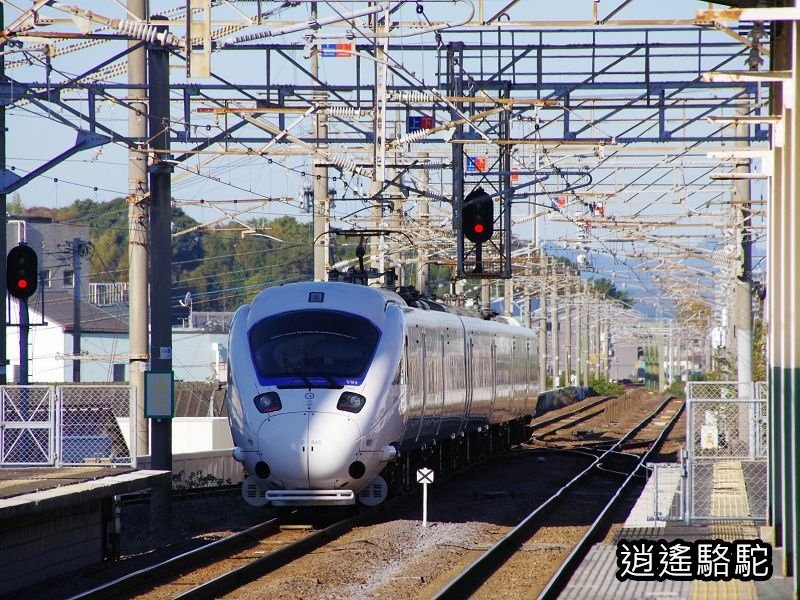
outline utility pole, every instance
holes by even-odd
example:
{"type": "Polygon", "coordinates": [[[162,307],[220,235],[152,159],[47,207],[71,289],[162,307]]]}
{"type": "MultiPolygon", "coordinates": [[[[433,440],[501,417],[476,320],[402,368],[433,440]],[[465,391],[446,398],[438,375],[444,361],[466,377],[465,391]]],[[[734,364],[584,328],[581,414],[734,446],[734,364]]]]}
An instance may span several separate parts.
{"type": "Polygon", "coordinates": [[[73,315],[72,352],[73,356],[72,369],[72,382],[81,382],[81,359],[80,361],[81,347],[82,324],[81,317],[81,257],[87,250],[87,243],[79,238],[73,238],[71,246],[73,276],[73,315]]]}
{"type": "MultiPolygon", "coordinates": [[[[150,352],[152,373],[172,373],[171,282],[172,254],[171,237],[171,174],[174,167],[168,162],[170,158],[169,49],[165,46],[152,42],[148,46],[149,102],[149,137],[151,146],[150,185],[151,193],[150,244],[151,268],[150,305],[151,333],[150,352]]],[[[152,423],[151,465],[154,470],[172,471],[172,418],[153,418],[152,423]]],[[[166,484],[155,486],[151,493],[151,531],[160,533],[169,525],[171,518],[171,482],[167,480],[166,484]]],[[[158,25],[159,32],[166,31],[166,25],[158,25]]],[[[172,407],[174,399],[170,398],[169,402],[172,407]]]]}
{"type": "Polygon", "coordinates": [[[550,304],[551,326],[550,336],[551,340],[551,365],[553,384],[553,389],[560,386],[559,360],[558,339],[558,307],[557,284],[555,277],[555,268],[553,268],[553,275],[550,304]]]}
{"type": "MultiPolygon", "coordinates": [[[[753,324],[751,287],[752,279],[751,193],[750,181],[746,179],[735,179],[733,183],[733,192],[732,197],[735,211],[738,204],[742,221],[740,233],[742,256],[741,274],[735,283],[735,309],[734,320],[736,328],[737,354],[737,376],[742,388],[739,392],[740,397],[749,397],[752,380],[753,346],[753,324]]],[[[749,158],[738,161],[735,169],[736,173],[750,173],[749,158]]],[[[736,124],[736,137],[749,135],[749,125],[745,122],[736,124]]],[[[737,107],[737,115],[747,114],[746,107],[737,107]]],[[[736,144],[747,146],[747,141],[736,144]]]]}
{"type": "Polygon", "coordinates": [[[487,280],[480,280],[481,311],[482,315],[487,316],[491,314],[491,298],[490,285],[487,280]]]}
{"type": "Polygon", "coordinates": [[[575,297],[575,321],[576,330],[575,334],[576,340],[576,363],[575,367],[576,373],[576,382],[577,386],[582,386],[587,383],[584,379],[583,364],[583,345],[584,341],[583,334],[583,312],[584,308],[582,291],[579,284],[575,297]]]}
{"type": "MultiPolygon", "coordinates": [[[[313,182],[312,186],[314,202],[313,210],[314,260],[314,281],[327,281],[327,273],[329,269],[331,257],[331,237],[329,233],[330,207],[328,168],[320,163],[315,157],[313,171],[313,182]]],[[[327,138],[328,132],[327,119],[325,114],[318,111],[315,116],[315,138],[322,139],[327,138]]]]}
{"type": "Polygon", "coordinates": [[[588,386],[589,382],[588,355],[589,351],[588,346],[589,339],[588,330],[588,284],[585,280],[581,280],[582,285],[581,296],[581,302],[579,308],[579,368],[581,372],[581,385],[588,386]]]}
{"type": "Polygon", "coordinates": [[[604,367],[605,377],[608,381],[612,379],[611,370],[611,302],[605,302],[604,339],[603,343],[605,360],[604,367]]]}
{"type": "Polygon", "coordinates": [[[565,358],[566,386],[573,385],[572,380],[573,371],[572,350],[573,349],[572,340],[573,335],[572,330],[572,285],[568,284],[565,288],[565,295],[564,299],[565,303],[565,358]]]}
{"type": "Polygon", "coordinates": [[[668,385],[670,385],[675,381],[674,364],[675,355],[674,354],[674,334],[672,321],[670,323],[667,335],[668,335],[667,358],[667,373],[666,380],[668,385]]]}
{"type": "Polygon", "coordinates": [[[523,302],[521,306],[521,312],[522,322],[524,326],[530,329],[532,327],[531,318],[531,294],[530,289],[526,284],[522,291],[522,296],[523,302]]]}
{"type": "MultiPolygon", "coordinates": [[[[461,233],[464,192],[464,150],[461,144],[452,144],[452,192],[453,202],[452,221],[453,229],[457,232],[456,239],[456,257],[457,261],[456,276],[461,277],[464,270],[464,237],[461,233]]],[[[446,69],[449,95],[460,97],[464,94],[464,81],[460,71],[456,67],[456,62],[461,69],[464,46],[463,42],[451,42],[446,49],[446,69]]],[[[462,104],[457,102],[450,110],[450,119],[457,122],[459,118],[458,112],[462,109],[462,104]]],[[[453,139],[462,139],[464,131],[464,124],[459,124],[454,129],[453,139]]]]}
{"type": "Polygon", "coordinates": [[[601,328],[602,318],[601,311],[602,303],[600,295],[598,294],[594,296],[593,306],[595,317],[593,324],[594,332],[594,351],[595,360],[594,367],[595,378],[600,378],[602,374],[601,360],[602,360],[604,356],[601,345],[602,339],[601,328]]]}
{"type": "MultiPolygon", "coordinates": [[[[388,225],[391,230],[398,231],[402,230],[404,225],[403,214],[403,209],[404,197],[397,186],[389,186],[387,189],[389,199],[391,203],[391,207],[389,208],[388,225]]],[[[406,285],[406,275],[405,271],[406,267],[403,252],[399,251],[385,268],[389,268],[392,264],[396,267],[397,283],[400,285],[406,285]]],[[[388,171],[388,179],[392,181],[397,181],[399,177],[399,173],[393,168],[388,171]]],[[[384,278],[384,286],[387,282],[384,278]]]]}
{"type": "Polygon", "coordinates": [[[539,302],[540,312],[538,336],[538,345],[539,357],[538,355],[540,392],[546,390],[547,356],[547,335],[546,326],[547,322],[546,313],[546,281],[544,277],[540,278],[540,291],[539,302]]]}
{"type": "MultiPolygon", "coordinates": [[[[0,385],[5,385],[7,381],[7,344],[6,340],[7,326],[7,301],[6,268],[7,242],[7,198],[5,193],[0,192],[0,250],[2,254],[0,261],[0,303],[2,304],[0,312],[0,385]]],[[[0,104],[0,135],[2,139],[0,143],[0,171],[6,171],[6,110],[4,104],[0,104]]],[[[4,15],[5,3],[0,3],[0,31],[4,30],[5,26],[4,15]]],[[[5,77],[5,55],[0,52],[0,79],[5,77]]]]}
{"type": "Polygon", "coordinates": [[[657,377],[655,391],[662,391],[666,386],[666,377],[664,361],[665,347],[663,320],[659,325],[659,332],[656,336],[656,357],[657,363],[656,367],[657,377]]]}
{"type": "MultiPolygon", "coordinates": [[[[423,296],[430,297],[430,269],[428,248],[423,241],[417,245],[418,249],[418,263],[416,275],[416,288],[423,296]]],[[[417,200],[418,210],[418,216],[422,230],[426,232],[430,222],[429,203],[427,196],[423,195],[419,195],[417,200]]],[[[420,189],[427,192],[429,183],[429,174],[427,169],[422,169],[420,177],[420,189]]],[[[428,158],[428,152],[420,152],[419,157],[420,163],[425,163],[428,158]]]]}
{"type": "MultiPolygon", "coordinates": [[[[147,368],[149,323],[148,316],[148,237],[147,233],[149,206],[146,142],[140,142],[139,149],[130,149],[129,154],[128,181],[128,216],[129,230],[128,251],[129,273],[129,333],[130,351],[128,379],[135,392],[136,401],[135,414],[130,416],[136,419],[136,442],[134,449],[138,455],[150,455],[150,445],[148,420],[145,416],[145,372],[147,368]]],[[[128,114],[128,132],[131,139],[146,140],[148,122],[147,91],[144,87],[147,83],[147,54],[144,42],[131,41],[128,46],[135,48],[128,55],[129,104],[131,108],[128,114]]],[[[147,21],[147,0],[127,0],[127,10],[134,17],[147,21]]]]}
{"type": "MultiPolygon", "coordinates": [[[[750,180],[746,179],[740,180],[736,179],[734,183],[732,196],[735,214],[736,205],[740,206],[740,216],[742,221],[740,235],[742,262],[740,275],[735,282],[735,317],[737,348],[737,379],[739,383],[738,398],[750,399],[754,397],[753,380],[753,325],[752,302],[752,244],[751,221],[751,189],[750,180]]],[[[740,430],[748,432],[748,445],[751,458],[755,456],[758,437],[759,410],[753,402],[747,411],[740,411],[739,424],[740,430]]],[[[742,159],[737,161],[735,172],[744,174],[750,172],[750,159],[742,159]]],[[[736,136],[749,136],[749,124],[742,122],[736,124],[736,136]]],[[[746,107],[737,107],[737,115],[747,114],[746,107]]],[[[736,144],[747,146],[747,141],[736,144]]]]}
{"type": "MultiPolygon", "coordinates": [[[[317,157],[313,157],[312,181],[313,197],[313,247],[314,281],[326,281],[330,258],[330,236],[327,232],[329,228],[330,205],[328,171],[327,167],[323,165],[317,157]]],[[[328,134],[327,116],[323,107],[327,98],[324,93],[314,96],[314,101],[318,103],[318,108],[314,115],[314,136],[317,140],[316,147],[322,149],[323,145],[319,140],[326,139],[328,134]]],[[[310,60],[310,71],[314,79],[319,79],[319,48],[312,48],[310,60]]],[[[312,22],[316,22],[318,10],[317,2],[310,4],[312,22]]]]}
{"type": "Polygon", "coordinates": [[[513,313],[513,279],[504,279],[504,315],[507,317],[512,317],[513,313]]]}
{"type": "MultiPolygon", "coordinates": [[[[388,66],[387,62],[390,19],[390,14],[388,9],[371,16],[374,35],[374,54],[375,58],[374,69],[375,93],[374,130],[375,137],[373,153],[374,175],[370,191],[370,197],[376,204],[374,209],[375,227],[379,229],[383,228],[384,206],[383,197],[387,180],[386,165],[386,143],[387,125],[386,121],[388,96],[388,66]]],[[[380,235],[372,239],[370,246],[370,265],[379,272],[385,272],[385,241],[384,236],[380,235]]]]}

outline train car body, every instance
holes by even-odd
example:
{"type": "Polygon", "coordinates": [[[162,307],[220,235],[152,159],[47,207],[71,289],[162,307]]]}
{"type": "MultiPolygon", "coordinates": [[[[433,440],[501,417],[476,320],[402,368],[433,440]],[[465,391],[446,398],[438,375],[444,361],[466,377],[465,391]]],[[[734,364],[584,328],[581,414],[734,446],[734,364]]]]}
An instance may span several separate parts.
{"type": "Polygon", "coordinates": [[[272,502],[276,506],[354,504],[359,493],[363,503],[376,503],[385,497],[388,485],[381,473],[390,464],[421,451],[520,422],[534,412],[539,392],[536,337],[530,329],[447,312],[440,304],[424,303],[427,309],[411,307],[395,292],[347,283],[317,282],[292,284],[267,289],[235,313],[230,332],[227,403],[235,456],[249,474],[242,492],[250,503],[272,502]]]}

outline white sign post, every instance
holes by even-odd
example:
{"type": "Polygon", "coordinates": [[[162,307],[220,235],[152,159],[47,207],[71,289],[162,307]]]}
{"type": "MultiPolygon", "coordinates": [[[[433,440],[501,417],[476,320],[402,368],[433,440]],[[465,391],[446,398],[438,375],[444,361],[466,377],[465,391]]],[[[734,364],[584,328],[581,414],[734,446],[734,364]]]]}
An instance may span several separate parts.
{"type": "Polygon", "coordinates": [[[434,480],[434,473],[432,469],[428,468],[421,468],[417,470],[417,482],[423,484],[423,521],[422,523],[423,527],[427,527],[427,488],[428,484],[432,484],[434,480]]]}

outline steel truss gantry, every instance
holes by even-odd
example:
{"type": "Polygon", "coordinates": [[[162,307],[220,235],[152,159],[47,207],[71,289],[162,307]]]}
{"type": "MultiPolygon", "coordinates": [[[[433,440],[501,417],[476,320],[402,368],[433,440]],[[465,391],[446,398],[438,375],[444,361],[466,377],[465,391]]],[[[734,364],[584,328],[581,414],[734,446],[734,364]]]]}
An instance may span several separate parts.
{"type": "MultiPolygon", "coordinates": [[[[755,122],[743,138],[732,135],[726,125],[710,124],[707,119],[744,105],[751,116],[763,113],[762,90],[757,83],[708,83],[702,73],[738,66],[751,50],[739,41],[708,28],[611,28],[570,30],[567,44],[562,30],[493,27],[484,29],[444,30],[434,43],[385,43],[389,80],[377,87],[375,40],[353,41],[346,56],[335,59],[336,77],[314,75],[306,63],[309,52],[323,52],[323,47],[300,42],[228,44],[211,58],[217,65],[230,55],[232,62],[260,65],[243,73],[212,71],[210,81],[178,81],[171,84],[170,140],[176,164],[217,152],[242,154],[265,162],[313,159],[318,165],[338,170],[341,181],[365,180],[376,205],[392,190],[450,204],[456,231],[462,197],[477,185],[488,185],[497,201],[497,238],[492,240],[484,276],[511,276],[512,211],[515,204],[533,201],[549,189],[577,190],[591,180],[599,183],[607,177],[606,158],[636,145],[668,143],[686,147],[742,141],[756,144],[766,139],[767,128],[755,122]],[[383,149],[392,175],[372,186],[375,176],[375,118],[384,109],[386,131],[383,149]],[[589,151],[600,158],[583,166],[587,174],[549,166],[569,155],[589,151]],[[415,183],[420,169],[440,170],[440,192],[415,183]],[[327,116],[327,137],[317,139],[310,124],[317,113],[327,116]],[[431,119],[425,128],[413,127],[423,117],[431,119]],[[386,88],[386,98],[377,98],[376,90],[386,88]],[[398,55],[414,59],[399,62],[398,55]]],[[[112,54],[76,76],[60,77],[54,60],[42,60],[45,78],[39,82],[22,80],[12,71],[0,85],[0,101],[9,110],[27,103],[62,124],[135,149],[148,141],[106,122],[98,112],[100,102],[126,107],[131,84],[105,79],[135,46],[112,54]]],[[[471,248],[457,248],[458,276],[469,275],[471,248]]],[[[171,48],[173,65],[186,65],[182,48],[171,48]]],[[[47,169],[62,157],[55,157],[41,168],[47,169]]],[[[353,196],[344,192],[339,201],[353,196]]]]}

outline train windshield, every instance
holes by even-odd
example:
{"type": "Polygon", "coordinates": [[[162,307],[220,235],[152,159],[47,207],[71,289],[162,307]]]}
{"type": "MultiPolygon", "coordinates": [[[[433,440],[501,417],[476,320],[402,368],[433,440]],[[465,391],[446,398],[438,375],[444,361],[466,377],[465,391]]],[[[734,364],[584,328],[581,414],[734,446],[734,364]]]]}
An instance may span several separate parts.
{"type": "Polygon", "coordinates": [[[258,374],[263,378],[301,377],[306,380],[310,377],[336,378],[357,378],[363,375],[371,360],[379,339],[379,330],[368,320],[355,315],[333,311],[313,310],[302,310],[278,315],[262,320],[249,333],[250,346],[258,374]]]}

